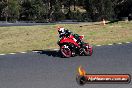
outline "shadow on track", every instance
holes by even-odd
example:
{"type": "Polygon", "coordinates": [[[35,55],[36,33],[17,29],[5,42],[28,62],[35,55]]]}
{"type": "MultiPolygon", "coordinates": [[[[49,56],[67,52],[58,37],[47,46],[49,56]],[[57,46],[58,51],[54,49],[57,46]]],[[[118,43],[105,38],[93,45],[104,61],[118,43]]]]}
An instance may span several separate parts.
{"type": "Polygon", "coordinates": [[[57,57],[61,57],[60,53],[58,52],[60,51],[50,50],[34,50],[32,51],[37,51],[37,53],[41,54],[45,54],[49,56],[57,57]]]}

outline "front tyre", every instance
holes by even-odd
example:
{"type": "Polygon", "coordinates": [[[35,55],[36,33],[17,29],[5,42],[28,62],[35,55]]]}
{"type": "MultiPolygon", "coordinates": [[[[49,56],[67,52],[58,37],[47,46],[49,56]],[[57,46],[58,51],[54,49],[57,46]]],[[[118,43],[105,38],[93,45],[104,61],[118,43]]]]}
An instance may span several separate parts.
{"type": "Polygon", "coordinates": [[[72,56],[72,52],[70,48],[68,48],[70,47],[66,45],[62,45],[60,48],[60,49],[62,56],[68,58],[72,56]]]}

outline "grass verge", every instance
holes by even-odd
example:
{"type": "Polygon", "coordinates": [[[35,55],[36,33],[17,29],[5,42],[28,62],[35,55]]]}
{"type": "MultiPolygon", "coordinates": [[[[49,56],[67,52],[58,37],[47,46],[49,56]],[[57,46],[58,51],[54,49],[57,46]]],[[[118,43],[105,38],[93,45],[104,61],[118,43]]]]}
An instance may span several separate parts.
{"type": "Polygon", "coordinates": [[[0,53],[20,52],[23,51],[38,50],[49,49],[58,48],[58,46],[56,43],[58,39],[58,34],[56,28],[58,26],[62,26],[66,28],[71,30],[72,32],[77,33],[81,35],[85,35],[85,42],[89,42],[91,44],[95,45],[99,44],[104,45],[111,43],[125,42],[129,41],[132,42],[132,22],[117,22],[119,23],[110,24],[104,25],[106,26],[100,25],[96,25],[87,23],[83,24],[84,23],[76,24],[62,24],[50,25],[32,26],[22,26],[4,27],[0,27],[0,53]]]}

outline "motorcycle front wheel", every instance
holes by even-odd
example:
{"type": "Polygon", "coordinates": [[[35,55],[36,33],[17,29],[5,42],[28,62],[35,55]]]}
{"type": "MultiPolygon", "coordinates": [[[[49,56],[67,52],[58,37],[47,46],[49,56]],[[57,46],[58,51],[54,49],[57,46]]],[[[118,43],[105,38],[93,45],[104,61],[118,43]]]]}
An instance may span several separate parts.
{"type": "Polygon", "coordinates": [[[62,56],[68,58],[72,56],[72,52],[68,45],[62,45],[60,48],[60,49],[62,56]]]}

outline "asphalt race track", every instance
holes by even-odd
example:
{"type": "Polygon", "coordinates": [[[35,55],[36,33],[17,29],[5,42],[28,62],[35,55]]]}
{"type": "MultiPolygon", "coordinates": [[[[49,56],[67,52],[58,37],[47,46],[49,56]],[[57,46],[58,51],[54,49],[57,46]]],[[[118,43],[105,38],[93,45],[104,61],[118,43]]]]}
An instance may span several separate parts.
{"type": "Polygon", "coordinates": [[[27,26],[40,25],[52,25],[56,23],[0,23],[0,27],[13,26],[27,26]]]}
{"type": "Polygon", "coordinates": [[[78,85],[76,82],[76,78],[77,70],[80,65],[87,71],[85,72],[92,74],[92,73],[96,74],[100,73],[101,74],[106,74],[104,73],[111,74],[124,74],[128,74],[132,75],[132,43],[128,44],[127,44],[107,46],[94,47],[94,52],[93,56],[78,56],[70,58],[60,58],[56,51],[43,51],[39,53],[35,53],[31,52],[24,54],[20,53],[13,55],[6,55],[0,56],[0,88],[132,88],[132,83],[128,84],[87,84],[83,86],[78,85]]]}
{"type": "MultiPolygon", "coordinates": [[[[80,22],[61,22],[47,23],[21,23],[17,22],[19,23],[0,23],[0,27],[13,26],[28,26],[41,25],[49,25],[62,24],[78,24],[80,22]]],[[[83,21],[83,23],[84,23],[84,22],[83,21]]],[[[89,23],[90,25],[90,22],[89,23]]]]}
{"type": "Polygon", "coordinates": [[[20,23],[22,22],[14,23],[1,23],[0,21],[0,27],[14,26],[29,26],[42,25],[50,25],[63,24],[76,24],[83,23],[87,23],[87,25],[94,25],[92,24],[97,25],[101,23],[96,22],[60,22],[46,23],[20,23]]]}

